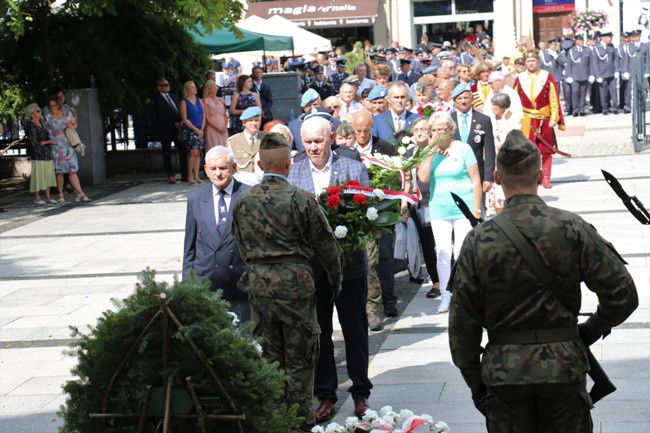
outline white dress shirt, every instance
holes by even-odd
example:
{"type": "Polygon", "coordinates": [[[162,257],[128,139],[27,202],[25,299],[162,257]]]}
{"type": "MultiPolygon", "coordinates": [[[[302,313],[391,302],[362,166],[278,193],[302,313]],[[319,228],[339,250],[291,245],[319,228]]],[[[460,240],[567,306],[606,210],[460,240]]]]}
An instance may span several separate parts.
{"type": "Polygon", "coordinates": [[[372,140],[367,143],[367,145],[362,147],[362,146],[357,143],[355,143],[354,148],[358,151],[360,155],[365,156],[371,156],[372,154],[372,140]]]}
{"type": "Polygon", "coordinates": [[[332,155],[331,153],[329,159],[325,166],[321,169],[316,168],[310,160],[309,162],[311,171],[315,194],[319,194],[325,190],[329,185],[331,175],[332,155]]]}
{"type": "MultiPolygon", "coordinates": [[[[220,189],[213,184],[212,186],[213,194],[214,211],[215,215],[215,220],[218,224],[219,216],[219,205],[220,195],[219,193],[220,189]]],[[[225,191],[224,200],[226,204],[225,212],[227,213],[229,208],[230,208],[230,204],[234,187],[234,181],[232,178],[230,182],[223,191],[225,191]]]]}

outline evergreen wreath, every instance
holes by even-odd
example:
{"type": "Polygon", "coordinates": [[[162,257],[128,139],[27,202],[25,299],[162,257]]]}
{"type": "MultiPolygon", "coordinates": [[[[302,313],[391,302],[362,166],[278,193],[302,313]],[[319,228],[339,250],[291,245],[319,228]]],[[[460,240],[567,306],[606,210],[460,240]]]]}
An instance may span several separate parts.
{"type": "Polygon", "coordinates": [[[155,271],[148,268],[139,275],[134,293],[122,301],[112,300],[117,311],[105,311],[87,335],[72,327],[73,337],[80,338],[67,353],[78,358],[78,364],[72,371],[76,379],[67,382],[63,389],[69,396],[59,412],[64,421],[60,433],[129,433],[138,431],[140,424],[143,432],[171,431],[178,432],[244,432],[284,433],[292,431],[302,419],[296,415],[297,407],[279,403],[284,395],[284,388],[287,378],[276,362],[271,364],[261,357],[259,345],[252,336],[250,323],[236,329],[227,310],[228,304],[221,299],[220,292],[209,292],[207,282],[200,282],[194,277],[169,284],[155,280],[155,271]],[[168,376],[172,396],[185,398],[172,398],[169,426],[164,425],[162,416],[157,416],[166,409],[161,403],[167,389],[163,387],[168,376]],[[187,377],[191,377],[190,387],[198,399],[203,415],[226,418],[244,414],[246,419],[240,422],[197,416],[197,401],[189,398],[187,377]],[[163,368],[164,325],[168,322],[167,350],[168,360],[163,368]],[[171,320],[163,321],[160,314],[165,303],[171,320]],[[128,414],[128,417],[106,416],[91,418],[90,414],[128,414]],[[220,393],[210,369],[224,387],[220,393]],[[140,418],[143,407],[147,407],[145,417],[140,418]],[[191,417],[177,416],[181,412],[191,417]]]}

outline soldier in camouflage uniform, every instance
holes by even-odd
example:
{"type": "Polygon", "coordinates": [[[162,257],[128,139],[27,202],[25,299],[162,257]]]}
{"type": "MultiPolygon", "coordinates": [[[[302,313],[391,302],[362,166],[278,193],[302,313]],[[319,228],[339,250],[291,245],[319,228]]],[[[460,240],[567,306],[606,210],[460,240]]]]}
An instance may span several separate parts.
{"type": "Polygon", "coordinates": [[[319,351],[320,329],[316,315],[315,288],[309,258],[316,257],[327,272],[329,284],[333,291],[330,296],[335,298],[341,285],[342,275],[341,261],[342,251],[324,215],[311,194],[288,183],[287,177],[291,163],[289,146],[281,134],[271,133],[263,137],[260,147],[260,165],[265,173],[262,182],[241,194],[234,210],[234,232],[247,268],[238,285],[241,290],[249,293],[252,317],[255,326],[254,333],[262,337],[263,356],[270,361],[277,361],[290,377],[285,394],[287,403],[299,405],[299,415],[307,418],[304,426],[308,429],[314,422],[312,403],[315,365],[319,351]]]}
{"type": "Polygon", "coordinates": [[[518,129],[509,133],[497,157],[496,183],[502,185],[506,198],[503,214],[540,254],[546,268],[559,277],[558,290],[565,295],[563,302],[542,282],[527,261],[492,219],[482,223],[467,235],[452,276],[453,295],[449,320],[449,335],[452,358],[472,392],[472,397],[478,409],[487,416],[488,429],[491,433],[570,432],[592,432],[591,412],[592,402],[586,390],[586,374],[589,369],[585,344],[592,344],[626,319],[639,305],[635,285],[622,260],[611,244],[602,238],[591,225],[575,214],[546,205],[537,194],[537,187],[543,180],[539,151],[518,129]],[[599,299],[597,310],[586,322],[576,327],[581,301],[580,284],[582,280],[599,299]],[[487,329],[489,341],[484,351],[481,345],[483,327],[487,329]]]}

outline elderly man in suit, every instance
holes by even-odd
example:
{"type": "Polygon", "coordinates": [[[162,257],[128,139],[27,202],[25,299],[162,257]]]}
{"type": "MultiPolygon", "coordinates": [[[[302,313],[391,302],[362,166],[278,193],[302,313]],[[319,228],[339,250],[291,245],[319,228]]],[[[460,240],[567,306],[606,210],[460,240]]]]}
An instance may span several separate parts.
{"type": "Polygon", "coordinates": [[[261,123],[262,127],[267,123],[273,119],[272,110],[273,100],[271,88],[268,84],[263,82],[263,71],[261,66],[255,66],[252,70],[253,87],[251,90],[258,93],[262,107],[262,116],[261,123]]]}
{"type": "Polygon", "coordinates": [[[158,133],[158,137],[161,141],[164,167],[169,184],[175,184],[176,182],[172,167],[171,156],[171,141],[175,143],[179,156],[181,179],[186,179],[188,167],[187,160],[187,151],[184,144],[177,139],[182,120],[180,114],[178,97],[170,93],[170,84],[166,78],[162,77],[157,82],[157,92],[154,96],[153,100],[155,117],[158,133]]]}
{"type": "Polygon", "coordinates": [[[261,122],[261,110],[257,107],[249,107],[243,111],[240,117],[244,128],[242,132],[231,136],[228,141],[228,145],[232,152],[236,163],[239,170],[250,173],[255,173],[256,163],[258,156],[260,141],[263,134],[260,130],[261,122]]]}
{"type": "Polygon", "coordinates": [[[479,170],[482,186],[483,195],[490,190],[494,181],[493,173],[494,173],[496,157],[495,152],[494,140],[491,121],[489,117],[472,109],[472,94],[470,84],[460,84],[454,88],[452,95],[455,105],[456,111],[451,114],[452,118],[458,127],[455,130],[453,138],[469,144],[475,154],[479,170]]]}
{"type": "Polygon", "coordinates": [[[232,226],[234,205],[240,194],[250,187],[236,180],[233,176],[237,168],[232,152],[227,147],[217,146],[206,153],[205,171],[211,182],[194,191],[188,196],[185,231],[183,262],[183,279],[188,278],[192,270],[199,279],[206,279],[211,282],[210,291],[222,290],[222,297],[231,304],[230,310],[238,316],[241,321],[248,321],[251,317],[247,294],[237,288],[237,283],[244,271],[244,266],[236,240],[231,230],[232,226]]]}
{"type": "Polygon", "coordinates": [[[373,121],[372,136],[386,140],[394,144],[395,143],[394,132],[398,131],[405,128],[410,128],[412,121],[420,116],[407,110],[406,109],[406,102],[410,95],[409,88],[407,84],[401,81],[397,81],[389,84],[387,92],[387,98],[389,106],[388,110],[381,114],[374,116],[373,121]]]}
{"type": "MultiPolygon", "coordinates": [[[[347,373],[353,385],[347,390],[352,394],[354,402],[354,414],[358,417],[362,417],[368,408],[368,399],[372,385],[368,376],[368,324],[365,312],[367,297],[367,281],[368,263],[365,249],[351,254],[343,270],[342,292],[334,302],[330,299],[327,277],[320,266],[314,265],[313,270],[317,293],[316,301],[318,320],[321,329],[320,352],[316,367],[314,393],[320,402],[316,412],[316,420],[320,422],[331,418],[334,405],[337,399],[337,391],[338,384],[332,337],[333,329],[332,322],[333,310],[336,306],[345,342],[346,361],[347,373]]],[[[302,139],[308,158],[292,164],[288,181],[299,188],[318,194],[330,185],[355,180],[365,186],[369,186],[369,179],[365,167],[362,163],[339,155],[331,150],[331,144],[334,138],[332,127],[328,121],[317,116],[313,116],[303,122],[301,130],[302,139]]]]}

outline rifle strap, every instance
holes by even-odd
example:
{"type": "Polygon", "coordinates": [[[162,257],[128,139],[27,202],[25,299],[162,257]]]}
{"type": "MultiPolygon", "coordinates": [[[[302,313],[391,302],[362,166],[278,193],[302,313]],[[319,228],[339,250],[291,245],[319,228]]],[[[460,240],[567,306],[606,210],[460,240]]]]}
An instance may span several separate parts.
{"type": "Polygon", "coordinates": [[[525,238],[517,227],[504,215],[500,214],[493,218],[492,220],[502,231],[508,238],[523,257],[533,269],[538,278],[542,281],[547,289],[551,291],[562,305],[570,311],[573,311],[560,293],[556,281],[551,272],[543,262],[538,252],[525,238]]]}

